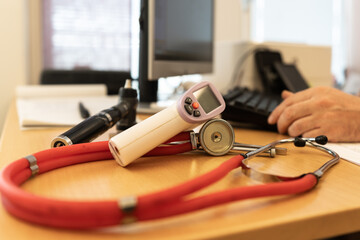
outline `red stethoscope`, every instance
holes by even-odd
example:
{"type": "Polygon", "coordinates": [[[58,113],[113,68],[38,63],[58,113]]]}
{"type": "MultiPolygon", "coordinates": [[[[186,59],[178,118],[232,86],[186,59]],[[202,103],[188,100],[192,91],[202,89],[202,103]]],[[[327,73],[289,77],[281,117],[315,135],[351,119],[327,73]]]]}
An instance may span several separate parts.
{"type": "MultiPolygon", "coordinates": [[[[235,155],[210,172],[178,185],[161,191],[143,195],[122,197],[116,200],[92,201],[71,201],[57,200],[34,195],[21,189],[19,186],[32,177],[52,170],[70,165],[94,161],[114,159],[109,149],[107,141],[79,144],[45,150],[20,159],[11,163],[2,170],[0,177],[0,190],[3,204],[7,211],[18,218],[34,223],[54,227],[78,229],[88,229],[162,218],[190,212],[221,204],[244,199],[301,193],[312,189],[326,170],[338,163],[340,157],[336,153],[322,146],[313,143],[325,144],[327,140],[325,136],[320,136],[316,138],[293,138],[276,141],[245,154],[235,155]],[[297,146],[309,145],[328,153],[334,157],[314,172],[295,177],[283,177],[260,172],[249,167],[248,162],[252,157],[275,148],[276,145],[292,142],[297,146]],[[220,180],[232,170],[241,167],[243,173],[248,176],[271,182],[266,184],[238,187],[196,197],[188,197],[193,193],[220,180]]],[[[195,148],[194,134],[186,132],[176,136],[147,154],[146,156],[175,154],[190,151],[195,148]]],[[[224,152],[230,151],[233,147],[221,148],[216,144],[224,140],[224,133],[229,130],[220,131],[218,127],[213,129],[205,126],[208,132],[202,131],[203,136],[197,136],[202,141],[210,141],[200,147],[207,151],[224,152]]],[[[208,125],[213,126],[214,122],[207,122],[208,125]]],[[[221,120],[210,120],[216,122],[221,120]]]]}

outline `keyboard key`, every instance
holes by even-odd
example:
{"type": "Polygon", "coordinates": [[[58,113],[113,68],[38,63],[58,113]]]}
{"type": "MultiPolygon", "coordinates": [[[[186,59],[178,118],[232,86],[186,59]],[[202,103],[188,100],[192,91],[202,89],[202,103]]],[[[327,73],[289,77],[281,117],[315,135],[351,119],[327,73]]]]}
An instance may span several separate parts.
{"type": "Polygon", "coordinates": [[[257,106],[259,102],[262,98],[262,95],[260,93],[256,92],[254,92],[252,97],[246,104],[247,107],[253,109],[255,109],[257,106]]]}
{"type": "Polygon", "coordinates": [[[267,109],[270,101],[269,97],[268,97],[264,95],[260,101],[257,107],[257,111],[265,113],[263,112],[267,112],[267,109]]]}
{"type": "Polygon", "coordinates": [[[269,114],[276,108],[279,103],[280,102],[276,99],[271,99],[271,100],[268,106],[267,110],[269,114]]]}
{"type": "Polygon", "coordinates": [[[249,91],[244,91],[243,94],[242,94],[238,97],[236,98],[235,103],[237,105],[243,105],[250,100],[253,95],[253,93],[249,91]]]}
{"type": "Polygon", "coordinates": [[[235,88],[225,95],[224,99],[226,103],[226,107],[222,115],[223,119],[239,123],[240,125],[243,124],[248,127],[251,126],[255,126],[274,131],[276,131],[276,125],[270,125],[266,122],[269,115],[282,100],[280,96],[274,95],[270,95],[266,94],[256,91],[250,90],[246,88],[235,88]]]}
{"type": "Polygon", "coordinates": [[[224,99],[226,102],[234,100],[235,98],[243,93],[245,89],[243,88],[239,88],[237,87],[233,89],[228,92],[224,97],[224,99]]]}

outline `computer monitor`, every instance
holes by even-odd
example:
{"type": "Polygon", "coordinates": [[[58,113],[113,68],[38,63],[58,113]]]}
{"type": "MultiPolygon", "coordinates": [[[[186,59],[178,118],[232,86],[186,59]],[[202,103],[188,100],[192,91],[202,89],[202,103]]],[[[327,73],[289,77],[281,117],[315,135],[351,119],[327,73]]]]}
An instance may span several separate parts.
{"type": "Polygon", "coordinates": [[[213,68],[214,6],[213,0],[141,0],[140,33],[139,85],[140,102],[157,102],[158,79],[164,77],[194,74],[211,73],[213,68]]]}

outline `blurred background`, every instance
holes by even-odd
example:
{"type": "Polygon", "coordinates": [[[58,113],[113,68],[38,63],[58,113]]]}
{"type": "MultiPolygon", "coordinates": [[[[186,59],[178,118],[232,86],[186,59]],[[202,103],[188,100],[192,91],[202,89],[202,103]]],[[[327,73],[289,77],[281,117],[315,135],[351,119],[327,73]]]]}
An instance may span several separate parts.
{"type": "MultiPolygon", "coordinates": [[[[41,74],[44,69],[77,70],[85,69],[129,72],[137,66],[131,56],[133,47],[139,44],[134,33],[138,27],[138,1],[124,0],[106,0],[100,1],[78,0],[27,0],[7,1],[2,0],[0,4],[0,123],[1,130],[10,104],[15,98],[15,89],[17,85],[39,84],[41,74]]],[[[324,61],[308,63],[314,68],[305,71],[305,75],[313,85],[332,85],[345,90],[354,90],[351,84],[359,81],[360,63],[359,37],[360,32],[356,28],[359,18],[356,13],[360,6],[360,2],[353,0],[234,0],[215,0],[215,51],[216,69],[222,69],[207,77],[215,83],[229,71],[226,67],[235,63],[224,60],[221,64],[219,59],[227,59],[227,53],[236,52],[243,41],[252,45],[270,42],[283,48],[290,45],[305,49],[309,46],[313,54],[318,53],[324,61]],[[320,75],[314,74],[320,70],[327,73],[320,75]],[[316,76],[326,79],[317,81],[316,76]]],[[[302,54],[307,51],[300,51],[299,56],[302,54]]],[[[297,61],[294,57],[291,61],[297,61]]]]}

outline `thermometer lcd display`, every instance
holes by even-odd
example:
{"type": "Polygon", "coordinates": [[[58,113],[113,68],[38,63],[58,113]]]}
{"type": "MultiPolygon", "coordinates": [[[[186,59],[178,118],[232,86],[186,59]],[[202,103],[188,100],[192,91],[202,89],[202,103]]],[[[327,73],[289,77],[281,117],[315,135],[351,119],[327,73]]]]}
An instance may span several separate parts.
{"type": "Polygon", "coordinates": [[[204,110],[207,114],[208,113],[219,107],[221,104],[209,86],[207,86],[198,90],[193,93],[195,97],[196,97],[198,102],[204,110]]]}

